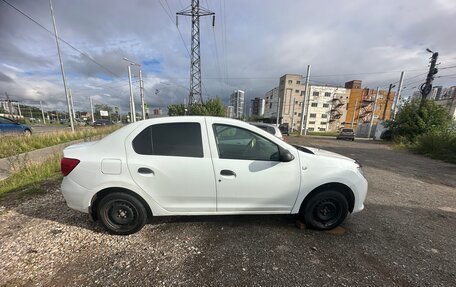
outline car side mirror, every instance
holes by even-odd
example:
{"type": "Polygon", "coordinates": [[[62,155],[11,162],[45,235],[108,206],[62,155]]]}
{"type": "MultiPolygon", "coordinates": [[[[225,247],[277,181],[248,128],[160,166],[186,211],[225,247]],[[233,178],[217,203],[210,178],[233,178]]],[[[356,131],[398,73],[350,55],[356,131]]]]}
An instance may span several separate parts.
{"type": "Polygon", "coordinates": [[[287,150],[283,149],[280,149],[280,153],[279,160],[282,162],[289,162],[293,160],[294,160],[294,156],[287,150]]]}

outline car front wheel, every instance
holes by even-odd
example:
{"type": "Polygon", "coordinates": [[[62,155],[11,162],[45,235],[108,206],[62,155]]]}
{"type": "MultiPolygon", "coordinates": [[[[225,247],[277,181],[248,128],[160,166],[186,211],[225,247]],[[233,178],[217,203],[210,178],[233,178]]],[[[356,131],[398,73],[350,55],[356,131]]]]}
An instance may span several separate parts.
{"type": "Polygon", "coordinates": [[[335,228],[343,222],[348,213],[348,204],[347,200],[343,194],[339,192],[331,190],[327,190],[315,194],[307,203],[304,210],[304,219],[307,226],[320,230],[327,230],[335,228]]]}
{"type": "Polygon", "coordinates": [[[113,234],[120,235],[129,235],[141,230],[147,221],[147,212],[142,202],[133,196],[126,193],[114,192],[104,197],[100,202],[98,208],[98,217],[103,227],[113,234]]]}

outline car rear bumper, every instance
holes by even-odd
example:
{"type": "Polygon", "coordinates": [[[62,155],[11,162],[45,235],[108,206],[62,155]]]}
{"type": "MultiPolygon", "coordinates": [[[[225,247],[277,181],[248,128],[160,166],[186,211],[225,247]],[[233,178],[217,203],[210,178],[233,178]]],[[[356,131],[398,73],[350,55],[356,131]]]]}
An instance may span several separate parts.
{"type": "Polygon", "coordinates": [[[353,135],[339,135],[338,134],[337,139],[353,139],[356,137],[353,135]]]}
{"type": "Polygon", "coordinates": [[[91,200],[92,196],[91,192],[87,189],[79,185],[72,180],[68,177],[64,177],[61,186],[62,193],[68,206],[73,209],[86,213],[88,213],[91,200]]]}

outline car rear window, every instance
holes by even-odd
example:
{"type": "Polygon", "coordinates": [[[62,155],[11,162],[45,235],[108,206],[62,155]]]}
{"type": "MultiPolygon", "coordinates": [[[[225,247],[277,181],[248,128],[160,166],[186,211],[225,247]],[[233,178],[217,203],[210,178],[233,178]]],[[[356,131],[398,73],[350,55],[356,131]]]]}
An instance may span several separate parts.
{"type": "Polygon", "coordinates": [[[182,156],[183,157],[203,157],[203,151],[201,133],[201,128],[199,123],[171,123],[167,124],[158,124],[149,126],[136,136],[132,144],[136,153],[146,155],[182,156]]]}
{"type": "Polygon", "coordinates": [[[342,132],[353,132],[353,129],[343,129],[342,132]]]}

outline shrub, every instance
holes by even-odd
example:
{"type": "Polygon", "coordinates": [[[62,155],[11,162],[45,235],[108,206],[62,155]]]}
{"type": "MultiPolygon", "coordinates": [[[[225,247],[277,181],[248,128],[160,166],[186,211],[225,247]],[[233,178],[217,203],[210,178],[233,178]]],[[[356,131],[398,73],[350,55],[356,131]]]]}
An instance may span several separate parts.
{"type": "Polygon", "coordinates": [[[420,108],[420,103],[418,100],[414,100],[403,105],[396,116],[395,120],[387,123],[387,125],[392,131],[393,138],[397,141],[398,139],[405,140],[411,143],[414,143],[417,137],[424,134],[435,133],[441,133],[449,130],[452,122],[451,118],[445,108],[434,103],[434,101],[426,101],[423,107],[420,108]]]}
{"type": "Polygon", "coordinates": [[[414,145],[413,150],[417,152],[428,156],[437,159],[439,159],[453,163],[456,163],[456,132],[444,131],[446,132],[431,132],[418,136],[414,145]]]}

